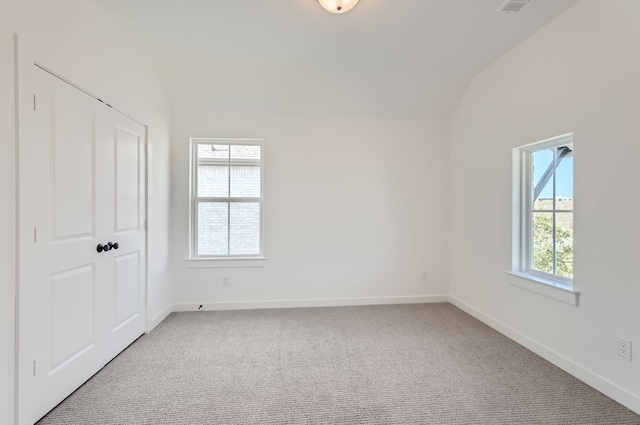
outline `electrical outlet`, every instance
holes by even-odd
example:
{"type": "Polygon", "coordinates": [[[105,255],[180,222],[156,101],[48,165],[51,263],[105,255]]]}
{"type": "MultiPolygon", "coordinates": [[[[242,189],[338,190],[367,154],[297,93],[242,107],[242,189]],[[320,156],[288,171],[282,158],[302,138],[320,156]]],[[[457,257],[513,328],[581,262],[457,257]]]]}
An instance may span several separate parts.
{"type": "Polygon", "coordinates": [[[229,277],[227,276],[223,276],[222,281],[222,286],[230,286],[229,279],[229,277]]]}
{"type": "Polygon", "coordinates": [[[632,361],[632,341],[621,337],[617,337],[616,342],[617,340],[617,355],[628,360],[632,361]]]}
{"type": "Polygon", "coordinates": [[[427,271],[423,271],[422,274],[422,280],[424,281],[428,281],[429,277],[428,273],[427,271]]]}

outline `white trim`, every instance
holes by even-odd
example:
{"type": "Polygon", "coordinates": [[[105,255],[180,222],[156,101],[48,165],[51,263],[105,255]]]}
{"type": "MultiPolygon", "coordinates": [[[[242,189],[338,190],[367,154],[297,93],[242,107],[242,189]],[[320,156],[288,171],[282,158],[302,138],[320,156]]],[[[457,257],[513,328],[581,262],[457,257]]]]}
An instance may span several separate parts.
{"type": "Polygon", "coordinates": [[[579,306],[580,291],[576,291],[572,286],[553,280],[526,273],[506,271],[507,274],[515,277],[518,279],[510,279],[510,283],[514,286],[561,301],[574,306],[579,306]]]}
{"type": "MultiPolygon", "coordinates": [[[[189,173],[190,177],[189,192],[189,260],[201,260],[198,256],[198,231],[199,227],[198,206],[198,202],[210,202],[216,198],[198,197],[198,151],[197,146],[200,144],[213,144],[217,143],[230,145],[243,146],[260,146],[260,159],[257,161],[260,168],[260,196],[256,197],[244,198],[246,201],[250,199],[254,202],[259,204],[260,208],[259,221],[260,219],[259,232],[259,250],[258,257],[264,256],[264,201],[265,197],[264,193],[265,144],[263,139],[210,138],[200,138],[192,137],[189,144],[190,154],[190,166],[189,173]]],[[[225,202],[229,205],[234,200],[244,199],[231,197],[231,158],[230,154],[226,164],[229,167],[228,188],[227,196],[216,200],[220,202],[225,202]]],[[[234,256],[219,256],[223,259],[234,259],[234,256]]],[[[228,213],[227,220],[231,219],[230,213],[228,213]]],[[[230,223],[228,223],[228,231],[230,231],[230,223]]],[[[237,265],[230,267],[240,267],[237,265]]]]}
{"type": "Polygon", "coordinates": [[[592,371],[553,350],[540,343],[511,327],[485,314],[461,300],[449,295],[449,302],[487,325],[548,361],[585,383],[633,411],[640,414],[640,397],[592,371]]]}
{"type": "MultiPolygon", "coordinates": [[[[533,197],[532,174],[532,155],[536,152],[564,145],[570,145],[573,151],[573,133],[567,133],[559,136],[513,148],[512,161],[512,177],[513,181],[512,194],[512,203],[513,207],[512,218],[512,274],[535,282],[542,283],[555,287],[566,287],[570,289],[573,279],[553,274],[540,272],[543,276],[531,276],[536,272],[533,268],[533,206],[531,202],[533,197]],[[527,272],[531,270],[531,275],[527,272]]],[[[569,212],[573,214],[573,210],[569,211],[558,210],[555,203],[556,195],[554,182],[553,197],[554,201],[553,209],[544,212],[552,213],[555,218],[556,213],[569,212]]],[[[554,245],[556,240],[556,228],[554,224],[553,231],[554,245]]],[[[525,289],[535,288],[528,284],[522,284],[525,289]]],[[[578,305],[577,295],[575,300],[570,302],[578,305]]],[[[535,292],[540,292],[532,289],[535,292]]]]}
{"type": "Polygon", "coordinates": [[[201,258],[188,258],[184,260],[184,264],[185,268],[241,268],[264,267],[267,265],[267,257],[237,257],[235,258],[231,257],[209,258],[203,257],[201,258]]]}
{"type": "Polygon", "coordinates": [[[524,150],[529,152],[533,152],[546,149],[551,148],[565,144],[572,144],[574,132],[570,132],[564,134],[539,141],[530,143],[519,147],[516,149],[524,150]]]}
{"type": "Polygon", "coordinates": [[[251,146],[257,144],[264,142],[264,139],[260,138],[236,138],[232,137],[226,138],[197,137],[192,137],[189,139],[198,142],[219,142],[226,143],[231,142],[234,144],[251,146]]]}
{"type": "Polygon", "coordinates": [[[151,321],[147,323],[146,329],[146,333],[150,332],[154,329],[163,321],[174,311],[173,309],[173,305],[169,304],[162,312],[154,317],[151,321]]]}
{"type": "Polygon", "coordinates": [[[149,208],[149,196],[150,190],[149,185],[151,180],[150,171],[150,165],[151,155],[149,147],[150,146],[149,135],[149,129],[147,125],[143,125],[145,132],[145,136],[143,149],[144,165],[144,207],[142,229],[144,232],[144,274],[144,312],[147,332],[150,331],[149,322],[149,308],[148,304],[149,288],[149,249],[150,233],[148,228],[149,208]]]}
{"type": "Polygon", "coordinates": [[[446,303],[450,298],[446,295],[416,295],[410,296],[371,297],[357,298],[338,298],[316,299],[280,300],[250,301],[239,301],[204,303],[182,303],[173,305],[173,312],[206,311],[241,310],[254,309],[291,308],[322,307],[373,305],[404,304],[446,303]]]}
{"type": "Polygon", "coordinates": [[[68,79],[42,64],[34,60],[32,64],[39,68],[64,82],[100,102],[135,122],[141,125],[146,127],[146,125],[119,109],[115,107],[110,103],[106,101],[102,98],[96,95],[79,85],[68,79]]]}
{"type": "Polygon", "coordinates": [[[20,376],[19,372],[20,338],[20,284],[21,280],[20,269],[20,230],[21,226],[20,215],[20,140],[20,120],[21,116],[20,99],[21,70],[20,65],[20,55],[21,43],[19,34],[13,32],[13,68],[14,100],[13,104],[14,120],[14,158],[15,162],[14,179],[14,208],[14,220],[15,226],[13,235],[14,241],[15,257],[13,282],[9,283],[14,289],[14,325],[13,330],[14,334],[13,391],[13,411],[8,414],[13,419],[12,423],[19,424],[19,384],[20,376]]]}

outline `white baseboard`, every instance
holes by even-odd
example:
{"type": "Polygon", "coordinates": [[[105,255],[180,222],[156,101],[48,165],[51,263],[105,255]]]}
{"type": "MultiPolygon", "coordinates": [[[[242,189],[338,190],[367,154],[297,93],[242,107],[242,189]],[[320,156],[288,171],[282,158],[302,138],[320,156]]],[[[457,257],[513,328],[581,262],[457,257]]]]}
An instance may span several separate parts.
{"type": "Polygon", "coordinates": [[[280,300],[256,301],[230,302],[201,303],[182,303],[173,305],[173,311],[177,312],[196,311],[209,311],[232,310],[281,308],[325,307],[369,305],[400,304],[437,303],[448,302],[448,295],[417,295],[415,296],[368,297],[366,298],[342,298],[320,299],[280,300]]]}
{"type": "Polygon", "coordinates": [[[632,393],[601,376],[589,370],[523,334],[503,323],[492,318],[466,303],[454,297],[449,296],[449,302],[494,329],[528,349],[590,386],[601,392],[636,413],[640,414],[640,397],[632,393]]]}
{"type": "Polygon", "coordinates": [[[147,326],[146,333],[150,332],[156,327],[174,311],[173,309],[173,305],[169,304],[162,312],[154,317],[151,321],[147,323],[147,326]]]}

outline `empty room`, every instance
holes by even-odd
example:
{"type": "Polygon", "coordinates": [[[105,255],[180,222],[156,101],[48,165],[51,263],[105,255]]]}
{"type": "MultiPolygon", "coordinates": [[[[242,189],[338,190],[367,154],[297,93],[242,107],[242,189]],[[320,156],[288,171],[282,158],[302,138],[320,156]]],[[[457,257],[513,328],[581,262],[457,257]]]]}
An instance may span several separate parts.
{"type": "Polygon", "coordinates": [[[0,425],[122,424],[439,424],[443,425],[536,424],[640,425],[640,247],[640,24],[639,0],[0,0],[0,425]]]}

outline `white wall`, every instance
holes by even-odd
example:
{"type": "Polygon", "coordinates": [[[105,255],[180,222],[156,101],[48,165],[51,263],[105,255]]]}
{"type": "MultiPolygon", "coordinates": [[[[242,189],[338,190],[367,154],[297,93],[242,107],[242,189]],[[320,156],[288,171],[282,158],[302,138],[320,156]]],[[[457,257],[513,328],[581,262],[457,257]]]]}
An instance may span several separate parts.
{"type": "MultiPolygon", "coordinates": [[[[13,424],[14,328],[13,305],[15,285],[15,241],[13,212],[15,208],[13,187],[16,183],[14,169],[14,148],[12,132],[13,106],[12,45],[11,33],[19,33],[21,55],[28,60],[36,60],[101,97],[149,126],[150,142],[153,146],[150,170],[150,219],[149,320],[159,319],[171,304],[171,290],[166,272],[168,257],[168,194],[170,111],[163,91],[154,70],[122,32],[90,0],[62,0],[54,2],[43,0],[2,1],[0,16],[0,115],[2,119],[0,157],[1,182],[0,267],[2,282],[0,289],[0,340],[2,357],[0,364],[0,424],[13,424]]],[[[30,90],[29,81],[22,79],[20,90],[30,90]]]]}
{"type": "Polygon", "coordinates": [[[451,294],[455,302],[594,386],[640,413],[640,356],[630,362],[616,356],[615,336],[631,338],[640,347],[640,270],[637,266],[640,250],[639,208],[640,152],[640,27],[636,24],[640,14],[640,3],[635,0],[584,0],[482,72],[475,78],[451,120],[450,171],[451,203],[450,260],[451,294]],[[580,307],[575,307],[510,285],[514,278],[503,273],[511,268],[512,166],[511,148],[572,131],[575,133],[575,287],[582,292],[580,307]]]}
{"type": "MultiPolygon", "coordinates": [[[[366,111],[341,108],[339,103],[319,109],[318,102],[344,97],[340,88],[324,87],[323,100],[313,96],[317,87],[306,95],[292,92],[287,78],[265,78],[260,71],[243,71],[241,79],[235,78],[226,70],[212,70],[206,74],[211,84],[198,73],[174,71],[161,73],[174,107],[174,136],[172,142],[172,221],[174,301],[177,309],[214,308],[349,304],[384,302],[416,302],[439,299],[428,296],[447,294],[447,122],[431,122],[410,118],[367,116],[366,111]],[[188,255],[189,157],[189,137],[265,138],[265,248],[268,259],[264,268],[206,269],[185,268],[184,260],[188,255]],[[211,88],[222,80],[226,82],[219,92],[211,88]],[[229,276],[230,286],[221,286],[222,276],[229,276]],[[421,280],[422,270],[429,271],[429,281],[421,280]],[[242,98],[242,102],[234,101],[234,92],[242,98]],[[260,93],[254,99],[246,93],[260,93]]],[[[362,104],[373,94],[356,86],[349,89],[348,104],[362,104]]],[[[305,90],[304,76],[286,74],[305,90]]]]}

